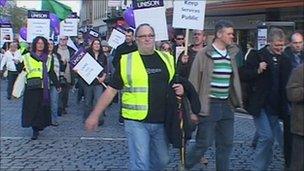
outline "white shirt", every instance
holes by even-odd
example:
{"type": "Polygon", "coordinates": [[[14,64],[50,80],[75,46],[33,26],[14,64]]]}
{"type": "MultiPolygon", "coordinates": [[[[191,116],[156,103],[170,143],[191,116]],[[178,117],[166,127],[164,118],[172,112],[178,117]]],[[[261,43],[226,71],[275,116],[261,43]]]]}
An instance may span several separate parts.
{"type": "Polygon", "coordinates": [[[17,50],[14,52],[12,52],[8,50],[8,51],[5,52],[1,61],[0,70],[3,70],[3,67],[6,66],[6,69],[9,71],[17,71],[14,60],[17,62],[21,62],[22,58],[21,60],[21,53],[17,50]]]}

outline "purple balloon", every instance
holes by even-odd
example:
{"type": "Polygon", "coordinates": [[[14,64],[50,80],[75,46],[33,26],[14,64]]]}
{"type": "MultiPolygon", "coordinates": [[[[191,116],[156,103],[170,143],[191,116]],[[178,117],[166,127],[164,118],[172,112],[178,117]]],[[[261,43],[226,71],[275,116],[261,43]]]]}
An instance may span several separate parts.
{"type": "Polygon", "coordinates": [[[133,8],[128,8],[124,11],[123,15],[125,20],[128,24],[130,26],[134,28],[135,28],[135,22],[133,8]]]}
{"type": "Polygon", "coordinates": [[[55,35],[59,35],[60,21],[58,17],[53,13],[50,13],[49,18],[50,16],[50,25],[51,27],[54,31],[55,35]]]}
{"type": "Polygon", "coordinates": [[[19,31],[19,34],[22,39],[27,40],[27,28],[25,27],[21,27],[19,31]]]}

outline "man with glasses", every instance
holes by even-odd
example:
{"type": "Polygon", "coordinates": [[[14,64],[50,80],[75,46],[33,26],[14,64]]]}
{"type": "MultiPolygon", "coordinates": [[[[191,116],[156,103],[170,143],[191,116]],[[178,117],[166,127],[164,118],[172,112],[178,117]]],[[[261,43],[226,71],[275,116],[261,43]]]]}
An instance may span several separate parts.
{"type": "MultiPolygon", "coordinates": [[[[95,108],[86,121],[86,130],[93,130],[97,128],[99,115],[103,112],[110,103],[118,90],[122,90],[122,115],[125,120],[125,130],[128,141],[128,145],[130,157],[130,170],[163,170],[166,166],[169,160],[167,139],[165,133],[164,124],[166,112],[165,109],[167,91],[175,73],[174,60],[170,54],[165,53],[155,50],[155,33],[153,28],[147,24],[140,24],[135,32],[135,38],[138,46],[138,50],[121,56],[120,60],[110,83],[108,87],[99,100],[95,108]]],[[[184,91],[181,84],[173,84],[172,87],[177,95],[182,95],[184,91]]]]}
{"type": "Polygon", "coordinates": [[[74,79],[75,75],[70,69],[70,65],[69,64],[70,58],[74,55],[75,51],[72,47],[67,46],[68,38],[67,36],[60,36],[59,39],[59,43],[58,45],[54,47],[54,51],[61,55],[61,58],[66,68],[63,75],[65,76],[60,78],[62,79],[60,80],[66,80],[64,85],[62,85],[62,91],[60,92],[59,99],[59,108],[58,115],[61,116],[61,114],[67,114],[67,113],[66,109],[68,105],[68,101],[69,93],[71,86],[73,86],[75,81],[74,79]]]}
{"type": "Polygon", "coordinates": [[[176,60],[176,48],[179,47],[184,47],[185,45],[184,46],[185,40],[184,33],[182,31],[178,30],[176,30],[175,33],[174,38],[174,42],[172,46],[172,53],[176,60]]]}

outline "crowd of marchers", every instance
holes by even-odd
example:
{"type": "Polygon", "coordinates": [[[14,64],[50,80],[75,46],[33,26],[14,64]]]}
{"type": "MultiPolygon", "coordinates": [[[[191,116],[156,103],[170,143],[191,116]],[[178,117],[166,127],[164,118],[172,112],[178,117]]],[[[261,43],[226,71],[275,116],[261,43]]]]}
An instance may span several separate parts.
{"type": "Polygon", "coordinates": [[[13,93],[21,73],[25,75],[25,86],[22,99],[22,127],[31,127],[33,131],[32,140],[37,140],[41,131],[48,126],[60,126],[60,117],[69,113],[69,95],[72,89],[77,89],[77,103],[83,103],[83,121],[85,128],[89,131],[94,130],[105,122],[105,110],[113,101],[120,104],[120,116],[118,123],[124,126],[127,139],[130,158],[130,170],[163,170],[169,160],[168,143],[174,143],[172,139],[177,132],[168,129],[168,116],[170,112],[176,113],[182,111],[182,115],[177,121],[183,120],[184,125],[192,125],[190,130],[181,127],[186,134],[181,141],[187,141],[192,131],[196,130],[195,143],[188,147],[183,168],[190,169],[196,164],[200,162],[208,148],[215,143],[216,170],[229,170],[230,156],[233,148],[234,126],[234,114],[236,110],[245,112],[253,116],[253,120],[256,130],[251,144],[255,154],[251,170],[267,170],[273,156],[273,145],[276,140],[284,156],[286,169],[295,170],[303,170],[304,154],[298,151],[304,151],[304,72],[303,65],[304,59],[303,34],[299,32],[292,33],[290,37],[286,37],[283,29],[272,27],[268,32],[266,46],[258,50],[249,42],[246,49],[242,49],[235,42],[234,26],[230,21],[221,20],[216,23],[214,30],[214,39],[207,43],[207,36],[203,30],[192,30],[191,45],[185,45],[185,32],[176,29],[173,40],[156,42],[154,28],[148,24],[141,24],[135,29],[125,29],[125,42],[114,49],[106,41],[99,38],[94,38],[85,40],[81,34],[76,37],[74,42],[78,49],[83,47],[103,68],[92,83],[88,84],[69,63],[76,50],[68,46],[68,36],[59,36],[59,43],[55,44],[53,40],[38,36],[29,44],[20,42],[16,39],[12,42],[6,42],[1,49],[1,57],[0,74],[1,78],[6,77],[7,83],[7,100],[14,98],[13,93]],[[283,122],[283,128],[278,122],[283,122]]]}

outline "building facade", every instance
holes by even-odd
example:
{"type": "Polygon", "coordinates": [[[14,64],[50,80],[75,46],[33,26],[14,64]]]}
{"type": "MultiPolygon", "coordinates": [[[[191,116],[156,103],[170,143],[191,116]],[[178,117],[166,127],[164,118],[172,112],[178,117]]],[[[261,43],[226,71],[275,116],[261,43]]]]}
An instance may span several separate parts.
{"type": "MultiPolygon", "coordinates": [[[[304,26],[304,18],[303,14],[304,4],[304,0],[224,0],[207,0],[205,19],[204,28],[208,35],[208,40],[211,41],[213,37],[213,30],[215,22],[221,19],[226,19],[231,21],[235,24],[236,34],[236,42],[242,46],[245,47],[248,42],[256,44],[258,26],[266,22],[281,22],[283,27],[285,22],[293,22],[294,24],[293,28],[287,30],[288,34],[294,30],[303,30],[304,26]]],[[[86,0],[81,2],[83,2],[80,14],[80,19],[82,27],[94,28],[94,30],[99,31],[103,35],[109,34],[109,33],[118,20],[123,20],[123,10],[132,5],[132,0],[86,0]]],[[[173,4],[173,0],[164,0],[164,4],[167,9],[166,12],[168,26],[172,26],[173,4]]]]}

